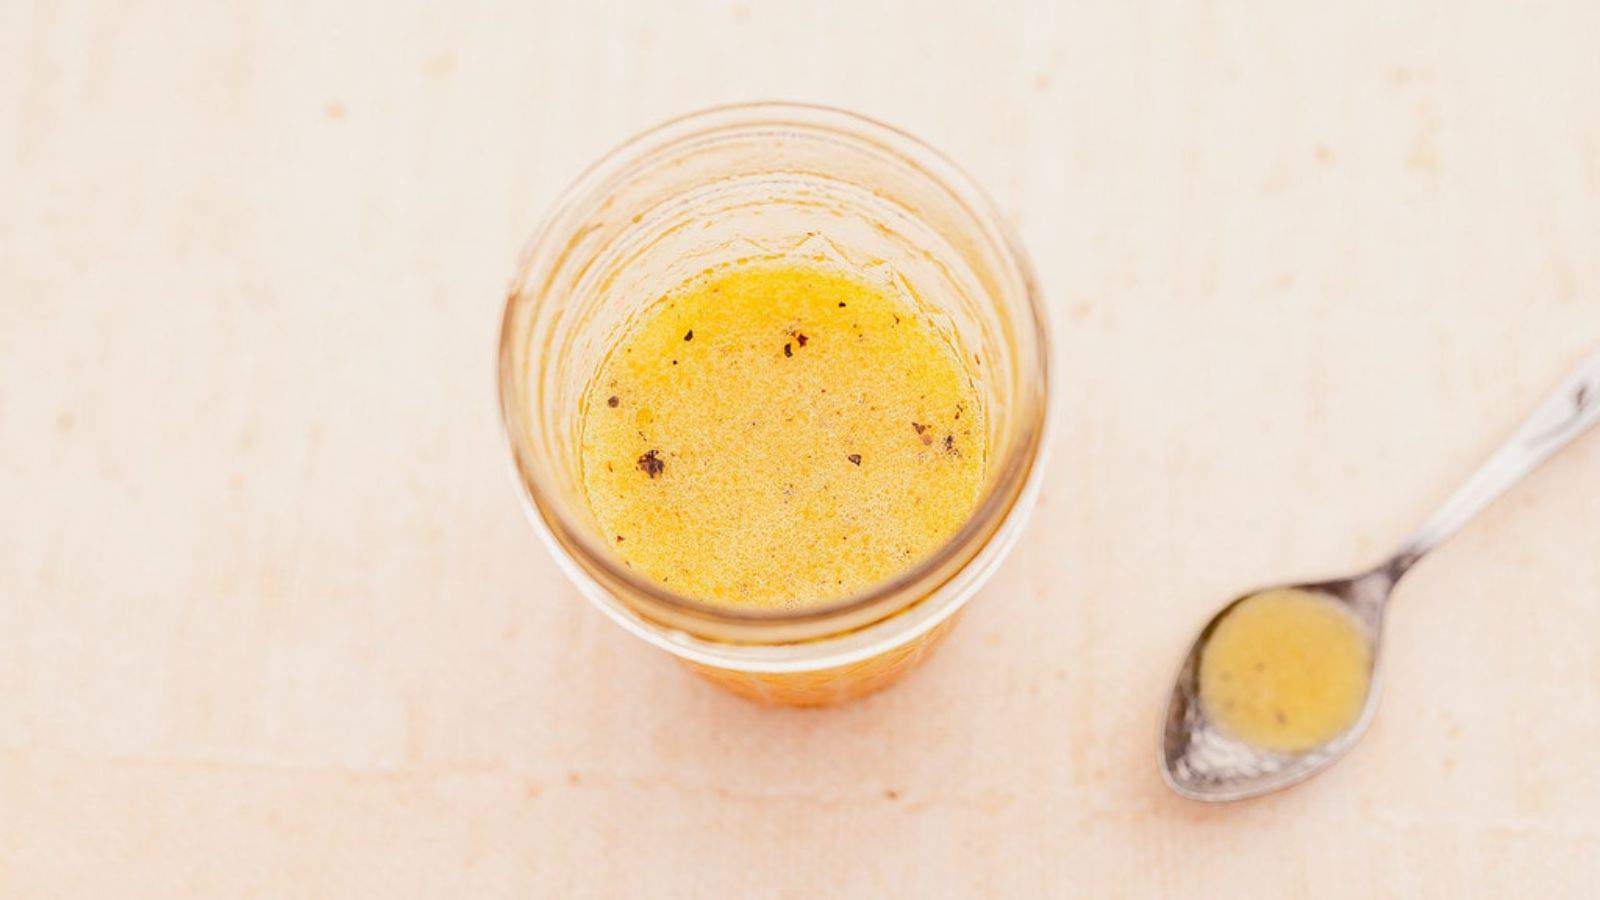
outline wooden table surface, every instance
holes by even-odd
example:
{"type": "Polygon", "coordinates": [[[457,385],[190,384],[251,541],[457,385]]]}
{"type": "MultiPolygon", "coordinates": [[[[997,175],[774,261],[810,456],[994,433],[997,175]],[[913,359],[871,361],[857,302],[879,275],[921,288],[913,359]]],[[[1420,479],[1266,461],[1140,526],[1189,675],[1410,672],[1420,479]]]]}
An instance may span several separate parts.
{"type": "Polygon", "coordinates": [[[23,897],[629,895],[1582,896],[1600,879],[1600,434],[1588,436],[1517,489],[1406,579],[1391,616],[1384,708],[1347,762],[1294,792],[1220,809],[1178,800],[1158,780],[1153,746],[1168,676],[1193,630],[1225,598],[1260,583],[1349,570],[1385,554],[1600,336],[1600,7],[1590,2],[1359,4],[732,3],[562,4],[5,3],[0,20],[0,896],[23,897]],[[719,692],[614,627],[567,586],[519,513],[495,416],[493,352],[502,298],[520,248],[560,188],[601,151],[661,118],[718,102],[765,97],[830,102],[893,121],[946,150],[988,187],[1034,257],[1056,326],[1061,416],[1039,511],[1013,555],[930,664],[890,692],[827,711],[765,710],[719,692]]]}

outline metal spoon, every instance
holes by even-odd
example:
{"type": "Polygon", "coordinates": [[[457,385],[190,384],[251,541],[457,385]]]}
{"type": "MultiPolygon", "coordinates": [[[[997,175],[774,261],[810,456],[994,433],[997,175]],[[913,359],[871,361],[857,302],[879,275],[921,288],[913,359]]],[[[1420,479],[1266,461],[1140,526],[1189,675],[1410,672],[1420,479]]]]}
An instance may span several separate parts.
{"type": "Polygon", "coordinates": [[[1180,795],[1203,801],[1227,801],[1257,796],[1301,782],[1341,758],[1363,735],[1376,707],[1380,670],[1378,651],[1384,613],[1395,584],[1418,560],[1457,531],[1500,494],[1600,420],[1600,350],[1591,354],[1528,418],[1514,434],[1392,557],[1370,570],[1350,578],[1287,586],[1321,594],[1347,605],[1364,625],[1373,649],[1368,694],[1358,719],[1341,733],[1321,745],[1300,753],[1281,753],[1258,748],[1233,738],[1211,721],[1198,697],[1198,668],[1202,651],[1219,622],[1254,591],[1227,604],[1201,631],[1180,667],[1169,704],[1160,749],[1161,771],[1167,783],[1180,795]]]}

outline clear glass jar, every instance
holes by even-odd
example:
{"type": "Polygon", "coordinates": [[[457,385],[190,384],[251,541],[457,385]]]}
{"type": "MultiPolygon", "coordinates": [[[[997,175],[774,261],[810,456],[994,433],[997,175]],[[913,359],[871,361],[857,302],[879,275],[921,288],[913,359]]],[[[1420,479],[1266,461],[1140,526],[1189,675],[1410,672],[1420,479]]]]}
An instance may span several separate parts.
{"type": "Polygon", "coordinates": [[[630,140],[595,164],[566,192],[528,248],[507,300],[499,349],[499,388],[504,426],[530,518],[569,577],[591,601],[625,628],[729,688],[751,697],[786,704],[823,704],[853,697],[885,685],[914,664],[947,630],[960,607],[990,575],[1019,533],[1037,491],[1047,411],[1049,345],[1045,320],[1028,262],[982,192],[947,159],[902,131],[843,111],[804,105],[756,104],[712,109],[673,120],[630,140]],[[954,336],[971,355],[969,371],[986,404],[989,449],[984,492],[967,522],[944,546],[885,584],[827,605],[795,610],[742,610],[700,603],[632,573],[602,537],[584,496],[579,454],[580,400],[602,357],[619,333],[663,293],[717,265],[773,256],[826,261],[882,282],[954,336]]]}

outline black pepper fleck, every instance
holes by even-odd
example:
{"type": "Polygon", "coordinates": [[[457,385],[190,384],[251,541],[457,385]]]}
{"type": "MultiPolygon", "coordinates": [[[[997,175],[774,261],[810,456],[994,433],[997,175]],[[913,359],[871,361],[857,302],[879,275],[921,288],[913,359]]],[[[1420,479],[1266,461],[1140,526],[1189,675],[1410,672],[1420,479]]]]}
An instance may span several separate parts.
{"type": "Polygon", "coordinates": [[[686,333],[683,339],[685,341],[692,341],[694,333],[692,329],[689,329],[686,333]]]}
{"type": "Polygon", "coordinates": [[[861,463],[861,456],[858,454],[849,454],[847,457],[848,461],[855,465],[859,466],[861,463]]]}
{"type": "Polygon", "coordinates": [[[639,457],[637,461],[638,468],[643,471],[652,479],[657,477],[664,471],[665,463],[659,456],[659,450],[651,449],[639,457]]]}
{"type": "Polygon", "coordinates": [[[613,395],[608,398],[607,402],[608,406],[614,408],[618,406],[620,402],[620,397],[613,395]]]}
{"type": "Polygon", "coordinates": [[[808,337],[802,333],[796,332],[795,337],[800,347],[805,347],[808,341],[808,337]]]}
{"type": "Polygon", "coordinates": [[[785,343],[783,348],[784,354],[786,358],[792,357],[793,355],[791,344],[785,343]]]}

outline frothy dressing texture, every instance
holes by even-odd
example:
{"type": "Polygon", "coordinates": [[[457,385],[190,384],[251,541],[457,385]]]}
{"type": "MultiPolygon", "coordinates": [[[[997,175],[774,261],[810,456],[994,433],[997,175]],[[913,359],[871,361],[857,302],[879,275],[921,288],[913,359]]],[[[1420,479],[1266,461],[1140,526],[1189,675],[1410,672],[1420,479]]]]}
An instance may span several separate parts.
{"type": "Polygon", "coordinates": [[[713,273],[667,294],[619,336],[584,394],[581,435],[584,484],[589,504],[607,539],[628,566],[679,593],[713,604],[762,608],[814,606],[842,598],[887,580],[933,552],[965,523],[981,495],[987,456],[985,411],[957,338],[941,333],[899,297],[841,270],[767,262],[713,273]]]}

